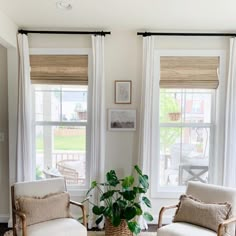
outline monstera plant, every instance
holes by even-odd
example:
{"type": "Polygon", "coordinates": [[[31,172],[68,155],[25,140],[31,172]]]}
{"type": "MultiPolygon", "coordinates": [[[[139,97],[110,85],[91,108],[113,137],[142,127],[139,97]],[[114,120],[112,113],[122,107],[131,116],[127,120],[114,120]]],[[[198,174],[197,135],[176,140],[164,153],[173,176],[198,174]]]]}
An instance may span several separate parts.
{"type": "Polygon", "coordinates": [[[87,193],[87,197],[96,189],[100,195],[100,199],[99,204],[89,203],[93,204],[93,212],[97,217],[96,224],[98,224],[104,219],[109,220],[114,227],[118,227],[122,221],[125,221],[130,231],[135,234],[139,234],[141,230],[140,226],[137,221],[137,217],[142,215],[146,221],[152,221],[153,219],[152,215],[142,209],[142,206],[147,206],[145,207],[151,208],[151,203],[149,199],[145,196],[149,187],[148,176],[143,173],[137,165],[134,168],[134,175],[130,175],[123,178],[118,178],[114,170],[107,172],[106,177],[106,181],[103,183],[99,183],[96,181],[92,181],[91,187],[87,193]]]}

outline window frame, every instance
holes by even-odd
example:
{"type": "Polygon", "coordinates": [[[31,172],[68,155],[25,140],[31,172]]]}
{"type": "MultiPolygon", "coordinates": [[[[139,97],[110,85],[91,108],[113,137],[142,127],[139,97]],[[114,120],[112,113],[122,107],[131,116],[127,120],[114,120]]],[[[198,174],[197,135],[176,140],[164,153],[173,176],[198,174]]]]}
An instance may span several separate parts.
{"type": "MultiPolygon", "coordinates": [[[[159,122],[159,104],[160,92],[154,93],[153,102],[152,125],[153,129],[152,136],[152,147],[151,154],[152,152],[151,165],[151,198],[178,198],[181,193],[185,192],[187,186],[165,187],[161,187],[159,183],[160,167],[160,138],[159,134],[161,123],[155,121],[158,120],[159,122]]],[[[219,67],[220,74],[219,79],[220,82],[224,82],[225,70],[225,50],[195,50],[175,49],[171,50],[159,49],[154,50],[154,78],[160,78],[160,60],[161,56],[216,56],[220,58],[219,67]]],[[[210,169],[212,165],[212,159],[216,152],[214,147],[217,145],[217,138],[215,137],[216,131],[215,132],[216,124],[216,105],[220,106],[221,101],[219,101],[219,93],[214,92],[215,96],[212,96],[212,105],[211,122],[209,125],[211,136],[210,140],[209,167],[209,182],[212,183],[212,175],[210,169]]],[[[154,91],[160,91],[159,84],[159,80],[154,79],[154,83],[153,87],[154,91]]],[[[224,85],[222,89],[219,85],[220,90],[224,89],[224,85]]],[[[177,126],[180,124],[172,124],[177,126]]],[[[184,125],[190,126],[188,123],[184,125]]],[[[206,126],[204,123],[204,127],[206,126]]]]}
{"type": "MultiPolygon", "coordinates": [[[[91,120],[90,116],[92,107],[92,90],[91,86],[92,86],[91,80],[92,70],[92,48],[30,48],[30,55],[88,55],[88,74],[87,107],[87,112],[88,116],[87,118],[87,122],[59,122],[55,121],[49,122],[40,121],[36,122],[35,119],[35,95],[34,86],[32,86],[33,101],[32,109],[33,113],[32,118],[33,137],[35,137],[35,130],[36,126],[41,125],[48,125],[52,126],[59,125],[67,126],[71,125],[80,126],[86,127],[86,182],[85,186],[74,185],[74,186],[67,185],[67,188],[71,196],[84,196],[89,188],[91,180],[90,177],[90,169],[91,163],[90,158],[91,148],[91,120]]],[[[33,166],[34,176],[36,176],[36,150],[35,143],[34,141],[32,146],[33,152],[33,166]]]]}

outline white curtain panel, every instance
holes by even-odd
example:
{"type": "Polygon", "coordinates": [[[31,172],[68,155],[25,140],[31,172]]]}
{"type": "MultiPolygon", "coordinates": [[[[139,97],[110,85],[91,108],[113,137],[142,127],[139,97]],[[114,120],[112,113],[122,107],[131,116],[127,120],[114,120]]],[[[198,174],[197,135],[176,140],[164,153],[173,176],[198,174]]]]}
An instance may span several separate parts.
{"type": "Polygon", "coordinates": [[[17,133],[17,142],[16,171],[17,181],[29,181],[33,179],[32,156],[32,129],[31,124],[32,126],[31,119],[32,115],[31,110],[31,90],[30,73],[29,50],[28,39],[27,35],[23,34],[18,34],[17,38],[18,42],[19,64],[19,72],[18,77],[19,75],[18,86],[18,110],[17,133]]]}
{"type": "MultiPolygon", "coordinates": [[[[99,182],[104,181],[104,175],[105,153],[105,144],[106,122],[105,95],[105,90],[104,67],[104,36],[96,36],[92,35],[93,67],[91,85],[92,83],[92,95],[91,128],[91,173],[90,171],[91,180],[95,180],[99,182]]],[[[96,218],[92,212],[92,206],[90,203],[88,226],[90,228],[94,227],[96,218]]],[[[98,194],[95,192],[91,197],[91,201],[97,204],[99,201],[98,194]]],[[[99,227],[104,227],[100,223],[99,227]]]]}
{"type": "MultiPolygon", "coordinates": [[[[142,170],[144,174],[149,174],[150,178],[150,167],[152,151],[152,133],[153,127],[152,129],[153,106],[153,97],[154,79],[159,79],[154,77],[154,52],[155,36],[143,37],[143,71],[142,86],[141,99],[140,122],[140,136],[139,141],[140,139],[139,160],[139,165],[142,170]]],[[[147,229],[148,227],[146,222],[143,217],[139,217],[139,222],[142,229],[147,229]]],[[[155,121],[158,122],[158,120],[155,121]]]]}
{"type": "Polygon", "coordinates": [[[224,167],[224,180],[223,182],[225,186],[236,187],[236,173],[235,169],[236,165],[236,147],[235,143],[236,139],[236,39],[231,37],[230,42],[229,67],[227,85],[226,108],[225,131],[225,149],[224,162],[225,160],[224,167]]]}

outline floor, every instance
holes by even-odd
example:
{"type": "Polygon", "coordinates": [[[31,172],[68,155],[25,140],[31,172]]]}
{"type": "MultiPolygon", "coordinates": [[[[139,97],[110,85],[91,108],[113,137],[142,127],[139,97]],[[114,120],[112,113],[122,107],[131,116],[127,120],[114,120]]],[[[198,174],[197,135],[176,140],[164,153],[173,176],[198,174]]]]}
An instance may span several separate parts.
{"type": "MultiPolygon", "coordinates": [[[[3,236],[6,231],[8,231],[8,229],[7,224],[0,223],[0,236],[3,236]]],[[[149,228],[147,232],[156,232],[157,228],[157,225],[149,225],[149,228]]],[[[98,232],[100,231],[97,232],[91,231],[90,235],[93,236],[97,235],[101,235],[103,233],[98,232]]]]}
{"type": "Polygon", "coordinates": [[[0,223],[0,236],[3,236],[6,231],[8,231],[8,228],[7,223],[3,224],[4,223],[0,223]]]}

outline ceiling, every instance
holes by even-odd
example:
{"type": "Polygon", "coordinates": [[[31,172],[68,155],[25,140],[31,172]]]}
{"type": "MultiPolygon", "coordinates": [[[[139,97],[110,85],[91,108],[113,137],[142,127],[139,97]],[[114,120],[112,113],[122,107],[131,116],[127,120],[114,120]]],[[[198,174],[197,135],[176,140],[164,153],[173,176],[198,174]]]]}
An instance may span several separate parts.
{"type": "Polygon", "coordinates": [[[213,31],[223,32],[236,31],[236,0],[115,0],[70,0],[73,6],[72,10],[66,11],[56,8],[56,0],[0,0],[0,10],[10,17],[18,26],[25,28],[56,28],[61,29],[65,28],[110,30],[114,29],[131,30],[143,30],[200,31],[213,31]]]}

